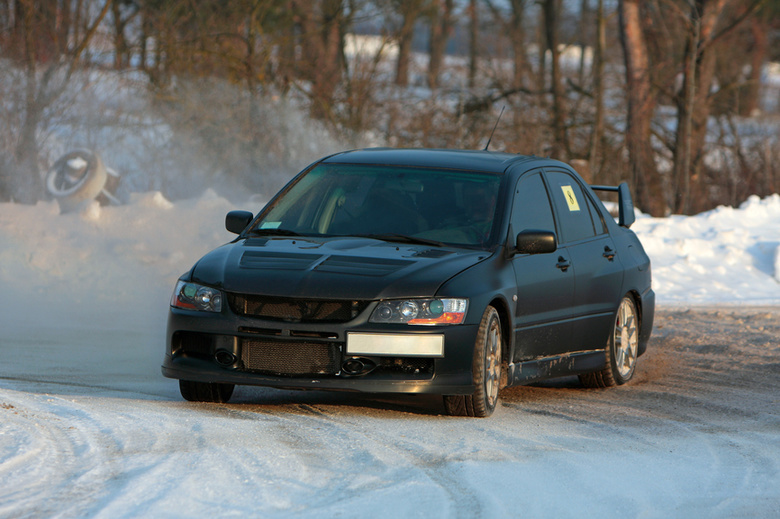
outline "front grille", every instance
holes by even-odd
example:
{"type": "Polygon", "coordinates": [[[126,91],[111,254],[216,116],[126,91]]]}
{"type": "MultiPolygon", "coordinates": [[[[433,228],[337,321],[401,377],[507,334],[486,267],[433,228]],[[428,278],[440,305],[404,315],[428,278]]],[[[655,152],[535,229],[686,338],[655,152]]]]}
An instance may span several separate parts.
{"type": "Polygon", "coordinates": [[[234,313],[241,315],[279,321],[300,323],[313,322],[324,322],[339,323],[346,322],[358,316],[368,305],[367,301],[307,300],[270,297],[231,293],[226,296],[231,309],[234,313]]]}
{"type": "Polygon", "coordinates": [[[288,376],[306,376],[335,375],[339,370],[341,355],[337,343],[328,343],[242,339],[241,344],[241,357],[245,370],[266,374],[288,376]]]}

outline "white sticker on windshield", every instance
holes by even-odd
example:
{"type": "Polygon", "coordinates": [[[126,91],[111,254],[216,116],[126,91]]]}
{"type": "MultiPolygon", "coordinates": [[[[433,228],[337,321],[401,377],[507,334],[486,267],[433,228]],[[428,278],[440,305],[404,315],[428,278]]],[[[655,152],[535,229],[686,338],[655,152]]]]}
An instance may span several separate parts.
{"type": "Polygon", "coordinates": [[[570,185],[565,185],[561,187],[567,202],[570,212],[580,211],[580,207],[578,201],[574,192],[570,185]]]}
{"type": "Polygon", "coordinates": [[[281,221],[278,221],[274,222],[263,222],[260,227],[262,229],[276,229],[280,227],[281,223],[281,221]]]}

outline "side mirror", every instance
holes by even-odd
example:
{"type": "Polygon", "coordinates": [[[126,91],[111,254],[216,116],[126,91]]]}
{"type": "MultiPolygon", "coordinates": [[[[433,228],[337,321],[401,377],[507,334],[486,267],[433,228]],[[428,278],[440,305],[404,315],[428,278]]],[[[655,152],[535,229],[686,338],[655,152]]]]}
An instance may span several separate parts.
{"type": "Polygon", "coordinates": [[[554,232],[538,230],[533,230],[527,229],[519,233],[516,238],[516,246],[515,253],[522,254],[532,254],[549,253],[554,252],[557,248],[557,239],[554,232]]]}
{"type": "Polygon", "coordinates": [[[225,226],[228,231],[232,233],[239,234],[250,224],[254,217],[252,212],[238,210],[227,212],[225,220],[225,226]]]}

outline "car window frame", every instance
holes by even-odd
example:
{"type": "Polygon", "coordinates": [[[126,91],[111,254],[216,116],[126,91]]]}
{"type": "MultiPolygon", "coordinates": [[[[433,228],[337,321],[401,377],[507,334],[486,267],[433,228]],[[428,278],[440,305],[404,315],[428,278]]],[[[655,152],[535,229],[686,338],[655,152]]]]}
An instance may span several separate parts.
{"type": "Polygon", "coordinates": [[[553,166],[542,166],[544,179],[556,218],[556,222],[558,226],[557,236],[560,245],[566,245],[594,240],[609,234],[609,231],[603,216],[599,210],[597,204],[591,199],[591,192],[586,183],[579,178],[579,176],[566,169],[553,166]],[[567,235],[561,217],[558,213],[560,209],[558,204],[552,195],[553,185],[553,181],[548,177],[553,173],[561,173],[566,175],[575,183],[579,186],[588,207],[587,213],[589,216],[593,230],[593,235],[572,240],[567,235]],[[594,210],[595,210],[601,224],[602,232],[598,232],[594,220],[594,210]]]}
{"type": "Polygon", "coordinates": [[[511,198],[508,207],[508,215],[509,229],[514,236],[509,236],[510,243],[513,245],[516,238],[517,234],[523,231],[523,229],[514,229],[512,225],[512,217],[514,212],[515,202],[520,195],[519,190],[520,183],[536,174],[540,177],[551,212],[553,223],[553,229],[537,229],[554,232],[556,236],[560,235],[558,216],[552,199],[550,195],[550,189],[544,175],[544,170],[541,168],[534,168],[524,172],[518,176],[512,187],[511,198]]]}

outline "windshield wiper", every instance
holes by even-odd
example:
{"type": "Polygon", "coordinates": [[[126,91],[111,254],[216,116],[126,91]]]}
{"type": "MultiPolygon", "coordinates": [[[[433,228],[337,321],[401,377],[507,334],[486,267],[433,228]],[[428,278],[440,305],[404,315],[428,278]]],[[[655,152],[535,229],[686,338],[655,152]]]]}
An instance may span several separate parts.
{"type": "Polygon", "coordinates": [[[381,234],[359,234],[354,236],[360,237],[371,238],[389,242],[395,242],[426,245],[440,247],[445,247],[446,245],[442,242],[434,240],[395,233],[383,233],[381,234]]]}
{"type": "Polygon", "coordinates": [[[285,236],[302,236],[298,232],[286,229],[276,228],[256,228],[249,231],[249,234],[256,235],[262,235],[285,236]]]}

